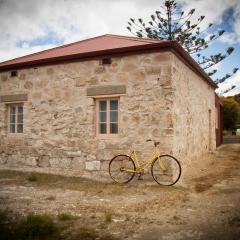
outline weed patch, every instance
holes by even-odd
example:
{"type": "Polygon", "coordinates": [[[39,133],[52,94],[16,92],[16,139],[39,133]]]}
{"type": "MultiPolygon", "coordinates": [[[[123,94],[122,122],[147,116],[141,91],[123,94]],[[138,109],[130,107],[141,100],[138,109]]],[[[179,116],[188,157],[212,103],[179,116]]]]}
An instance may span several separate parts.
{"type": "Polygon", "coordinates": [[[15,229],[14,227],[15,225],[13,221],[8,215],[7,211],[0,211],[0,236],[1,240],[7,240],[11,239],[12,240],[16,239],[15,236],[15,229]]]}
{"type": "Polygon", "coordinates": [[[58,219],[62,221],[66,221],[74,219],[73,218],[73,216],[71,214],[67,213],[61,213],[58,215],[58,219]]]}
{"type": "Polygon", "coordinates": [[[59,229],[58,227],[49,216],[45,215],[36,215],[30,214],[25,218],[21,220],[18,224],[16,231],[17,237],[18,235],[21,240],[35,240],[52,239],[57,239],[57,238],[59,234],[59,229]]]}
{"type": "Polygon", "coordinates": [[[38,181],[38,177],[34,174],[32,174],[28,176],[27,179],[28,181],[33,182],[37,182],[38,181]]]}
{"type": "Polygon", "coordinates": [[[114,215],[110,212],[109,211],[105,212],[105,222],[109,223],[112,222],[112,215],[114,215]]]}

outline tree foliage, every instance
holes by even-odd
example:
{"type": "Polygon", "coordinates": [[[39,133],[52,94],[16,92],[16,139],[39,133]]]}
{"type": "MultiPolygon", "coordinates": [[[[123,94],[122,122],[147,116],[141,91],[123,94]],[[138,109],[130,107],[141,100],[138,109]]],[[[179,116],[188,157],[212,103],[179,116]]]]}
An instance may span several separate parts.
{"type": "Polygon", "coordinates": [[[238,102],[240,106],[240,93],[238,94],[237,94],[233,96],[232,96],[236,102],[238,102]]]}
{"type": "MultiPolygon", "coordinates": [[[[150,21],[144,22],[142,18],[135,19],[131,17],[128,23],[127,29],[135,35],[141,38],[149,38],[163,40],[174,40],[178,42],[189,54],[193,56],[201,67],[207,72],[209,76],[213,76],[217,72],[217,68],[209,70],[211,68],[232,54],[235,48],[231,47],[227,48],[224,53],[217,53],[210,56],[206,56],[202,55],[202,51],[208,48],[212,42],[216,40],[224,34],[225,30],[218,30],[217,32],[209,34],[210,29],[213,25],[211,22],[204,30],[201,26],[201,24],[205,18],[205,16],[198,17],[196,21],[192,22],[191,18],[195,12],[195,9],[191,9],[190,11],[186,13],[182,11],[180,5],[177,4],[175,0],[165,0],[164,4],[161,6],[160,10],[156,11],[151,17],[150,21]]],[[[214,80],[217,84],[223,82],[237,72],[238,68],[234,68],[232,72],[227,74],[221,78],[214,80]]],[[[236,86],[234,86],[230,89],[232,89],[236,86]]]]}
{"type": "Polygon", "coordinates": [[[239,122],[240,120],[240,104],[236,101],[235,101],[234,97],[230,97],[224,98],[224,97],[221,99],[223,103],[223,128],[227,130],[231,130],[234,129],[239,122]]]}

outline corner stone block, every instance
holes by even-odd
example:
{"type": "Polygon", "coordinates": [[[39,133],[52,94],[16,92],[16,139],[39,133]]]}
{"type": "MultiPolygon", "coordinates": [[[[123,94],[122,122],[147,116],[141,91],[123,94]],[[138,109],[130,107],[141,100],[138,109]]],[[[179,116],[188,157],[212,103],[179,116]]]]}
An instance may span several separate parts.
{"type": "Polygon", "coordinates": [[[100,170],[100,161],[93,161],[89,162],[86,162],[86,167],[85,165],[86,169],[87,170],[89,171],[100,170]]]}
{"type": "Polygon", "coordinates": [[[38,166],[41,167],[49,167],[50,165],[49,161],[50,157],[46,155],[43,155],[39,157],[38,162],[38,166]]]}
{"type": "Polygon", "coordinates": [[[36,157],[27,157],[27,158],[23,160],[24,165],[29,166],[36,166],[37,164],[37,162],[36,157]]]}
{"type": "Polygon", "coordinates": [[[78,157],[82,156],[82,152],[80,151],[73,151],[75,152],[71,151],[73,152],[66,152],[68,157],[78,157]]]}

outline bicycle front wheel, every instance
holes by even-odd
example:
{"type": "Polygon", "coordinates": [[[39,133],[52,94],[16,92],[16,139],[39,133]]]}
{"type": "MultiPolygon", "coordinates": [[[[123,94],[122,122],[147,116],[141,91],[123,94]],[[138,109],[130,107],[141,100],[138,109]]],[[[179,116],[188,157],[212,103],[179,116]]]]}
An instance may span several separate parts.
{"type": "Polygon", "coordinates": [[[155,159],[152,164],[151,169],[151,173],[153,178],[158,184],[167,186],[171,186],[178,182],[179,178],[180,180],[181,172],[181,166],[178,160],[172,156],[170,155],[161,155],[160,157],[155,159]]]}
{"type": "Polygon", "coordinates": [[[109,173],[111,177],[115,182],[120,183],[126,183],[130,182],[133,178],[134,177],[136,168],[134,162],[130,156],[124,155],[117,155],[110,161],[109,166],[109,173]]]}

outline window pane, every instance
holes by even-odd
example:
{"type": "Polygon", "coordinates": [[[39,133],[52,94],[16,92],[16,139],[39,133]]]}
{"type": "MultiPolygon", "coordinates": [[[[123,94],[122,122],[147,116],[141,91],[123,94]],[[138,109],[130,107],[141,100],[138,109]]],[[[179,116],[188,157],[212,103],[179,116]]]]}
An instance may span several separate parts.
{"type": "Polygon", "coordinates": [[[23,133],[23,124],[18,124],[17,127],[17,132],[19,133],[23,133]]]}
{"type": "Polygon", "coordinates": [[[15,125],[14,124],[10,124],[10,133],[15,133],[15,125]]]}
{"type": "Polygon", "coordinates": [[[107,114],[106,112],[99,112],[99,122],[104,123],[106,122],[106,118],[107,114]]]}
{"type": "Polygon", "coordinates": [[[118,132],[118,124],[116,123],[110,123],[110,133],[115,134],[119,133],[118,132]]]}
{"type": "Polygon", "coordinates": [[[18,108],[18,114],[23,114],[23,108],[24,107],[20,106],[18,108]]]}
{"type": "Polygon", "coordinates": [[[106,111],[107,109],[107,102],[105,101],[100,101],[99,104],[99,110],[102,111],[106,111]]]}
{"type": "Polygon", "coordinates": [[[99,133],[102,134],[106,134],[106,123],[100,123],[99,126],[99,133]]]}
{"type": "Polygon", "coordinates": [[[110,110],[118,110],[118,100],[111,100],[110,103],[110,110]]]}
{"type": "Polygon", "coordinates": [[[111,111],[110,114],[110,122],[118,122],[118,112],[116,111],[111,111]]]}
{"type": "Polygon", "coordinates": [[[16,107],[15,106],[11,106],[10,109],[10,114],[15,114],[16,112],[16,107]]]}
{"type": "Polygon", "coordinates": [[[11,114],[10,115],[10,124],[15,124],[15,115],[11,114]]]}
{"type": "Polygon", "coordinates": [[[17,123],[19,124],[23,124],[23,114],[18,114],[18,119],[17,123]]]}

